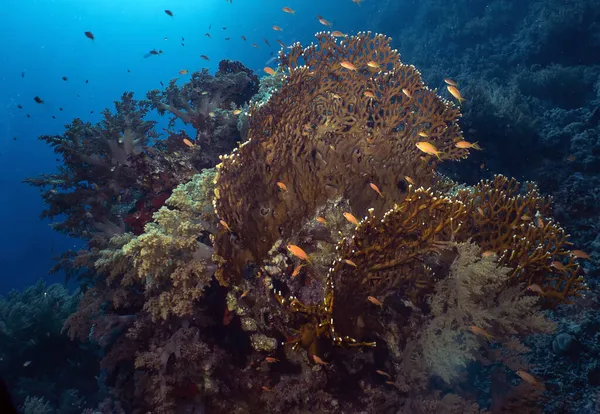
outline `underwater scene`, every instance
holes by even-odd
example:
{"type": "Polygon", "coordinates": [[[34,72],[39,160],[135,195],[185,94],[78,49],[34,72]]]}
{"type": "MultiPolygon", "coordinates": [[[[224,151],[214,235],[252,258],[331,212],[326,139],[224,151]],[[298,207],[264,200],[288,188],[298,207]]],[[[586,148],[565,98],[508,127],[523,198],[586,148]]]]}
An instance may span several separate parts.
{"type": "Polygon", "coordinates": [[[339,413],[351,414],[600,413],[600,3],[589,0],[4,0],[0,22],[0,227],[0,414],[154,414],[339,413]]]}

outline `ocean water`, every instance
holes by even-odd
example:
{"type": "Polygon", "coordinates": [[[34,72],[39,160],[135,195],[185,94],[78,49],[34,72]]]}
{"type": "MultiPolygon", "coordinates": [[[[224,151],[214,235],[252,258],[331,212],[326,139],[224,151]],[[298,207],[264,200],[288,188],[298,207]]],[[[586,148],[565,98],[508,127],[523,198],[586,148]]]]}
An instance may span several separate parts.
{"type": "Polygon", "coordinates": [[[0,18],[0,226],[0,376],[6,384],[6,399],[21,413],[209,413],[308,412],[427,413],[500,412],[599,413],[598,276],[600,213],[600,9],[595,1],[423,0],[287,0],[128,1],[6,0],[0,18]],[[288,66],[288,58],[316,41],[317,32],[342,32],[317,35],[332,53],[309,55],[288,66]],[[139,101],[131,111],[114,109],[126,91],[139,101]],[[67,186],[47,178],[64,170],[67,186]],[[380,42],[356,41],[348,50],[347,35],[380,42]],[[62,142],[54,147],[38,137],[54,136],[62,142]],[[433,207],[428,197],[446,200],[446,207],[433,207]],[[227,66],[229,71],[219,70],[222,59],[241,62],[227,66]],[[87,124],[78,129],[68,125],[77,117],[87,124]],[[40,179],[46,183],[39,188],[23,181],[40,179]],[[67,222],[63,232],[49,226],[67,222]]]}

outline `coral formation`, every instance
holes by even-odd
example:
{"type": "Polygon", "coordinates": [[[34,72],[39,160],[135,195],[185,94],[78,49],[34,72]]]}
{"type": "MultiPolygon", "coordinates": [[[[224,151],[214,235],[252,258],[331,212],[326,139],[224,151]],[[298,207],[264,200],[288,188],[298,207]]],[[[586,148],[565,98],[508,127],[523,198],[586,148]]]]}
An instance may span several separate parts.
{"type": "MultiPolygon", "coordinates": [[[[207,169],[217,148],[214,124],[234,125],[227,108],[241,107],[258,86],[250,72],[231,62],[223,62],[214,81],[203,71],[181,88],[173,81],[165,91],[148,94],[153,106],[204,132],[198,134],[180,175],[168,169],[171,181],[150,199],[133,197],[128,202],[147,202],[152,208],[136,207],[135,212],[153,215],[140,221],[135,234],[122,231],[89,240],[89,249],[64,260],[84,270],[88,283],[79,311],[64,325],[71,336],[90,339],[104,348],[105,380],[125,412],[255,412],[266,407],[266,412],[457,412],[482,412],[492,404],[473,400],[475,384],[466,371],[477,365],[479,373],[506,385],[508,397],[493,400],[500,410],[522,400],[535,407],[544,386],[528,373],[524,343],[531,334],[551,332],[553,325],[541,313],[543,306],[554,306],[582,294],[586,290],[578,260],[563,229],[550,218],[550,202],[531,184],[523,186],[501,175],[468,188],[441,178],[436,171],[443,162],[463,159],[469,155],[458,122],[460,109],[425,86],[417,69],[401,62],[386,36],[361,33],[338,40],[329,33],[318,33],[317,44],[304,48],[297,44],[280,54],[279,74],[248,107],[247,140],[221,159],[215,170],[207,169]],[[154,204],[155,197],[168,191],[169,197],[154,204]]],[[[154,147],[161,155],[188,135],[172,132],[154,147]]],[[[123,203],[111,197],[104,209],[123,203]]]]}

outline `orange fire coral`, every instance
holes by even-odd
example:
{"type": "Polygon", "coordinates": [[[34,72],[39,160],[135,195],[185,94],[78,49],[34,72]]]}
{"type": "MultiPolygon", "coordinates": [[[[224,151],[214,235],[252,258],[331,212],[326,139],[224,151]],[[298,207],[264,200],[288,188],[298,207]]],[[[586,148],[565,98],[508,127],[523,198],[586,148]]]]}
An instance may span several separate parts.
{"type": "Polygon", "coordinates": [[[270,97],[267,103],[251,110],[248,139],[218,166],[215,211],[231,230],[222,228],[214,239],[216,258],[221,264],[216,277],[224,284],[240,279],[245,269],[260,263],[277,240],[291,238],[303,225],[305,220],[330,199],[347,199],[355,216],[363,216],[371,206],[378,213],[386,211],[404,197],[406,188],[402,177],[410,176],[420,185],[429,185],[433,180],[433,172],[439,161],[435,156],[426,155],[415,146],[423,140],[436,146],[443,161],[467,157],[468,151],[456,147],[454,142],[461,139],[458,109],[438,96],[424,85],[415,67],[401,63],[397,52],[390,47],[390,38],[363,32],[338,42],[331,34],[321,33],[317,35],[318,44],[303,49],[295,44],[287,54],[280,53],[283,69],[289,72],[281,89],[270,97]],[[358,70],[350,72],[339,64],[349,60],[358,70]],[[384,196],[380,197],[368,187],[373,182],[384,196]],[[277,183],[286,185],[284,191],[277,183]]]}

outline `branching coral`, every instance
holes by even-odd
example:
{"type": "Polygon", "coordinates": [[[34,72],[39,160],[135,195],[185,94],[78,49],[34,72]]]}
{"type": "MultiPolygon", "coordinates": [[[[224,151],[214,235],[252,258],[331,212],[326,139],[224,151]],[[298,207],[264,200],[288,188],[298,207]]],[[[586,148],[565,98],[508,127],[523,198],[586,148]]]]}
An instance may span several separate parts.
{"type": "Polygon", "coordinates": [[[234,244],[225,229],[215,237],[216,254],[225,259],[216,276],[223,283],[239,280],[247,263],[260,263],[276,240],[289,238],[303,226],[303,220],[310,216],[329,199],[340,198],[348,199],[354,214],[365,215],[367,207],[375,207],[378,212],[392,208],[394,200],[402,200],[405,188],[403,176],[412,177],[419,185],[432,183],[434,167],[440,162],[434,156],[424,155],[415,144],[425,140],[433,144],[442,152],[441,159],[459,159],[467,155],[467,151],[456,147],[454,142],[462,138],[457,122],[459,110],[440,98],[422,83],[419,72],[412,66],[403,64],[385,36],[365,33],[349,37],[339,43],[328,33],[317,34],[319,45],[303,49],[297,44],[288,53],[279,55],[289,74],[282,87],[265,105],[251,109],[248,140],[219,164],[215,205],[217,213],[236,235],[234,244]],[[386,197],[379,198],[368,186],[373,182],[386,197]],[[346,70],[339,64],[349,60],[358,70],[346,70]],[[287,189],[282,191],[277,182],[283,183],[287,189]],[[306,66],[299,66],[301,59],[306,66]]]}

